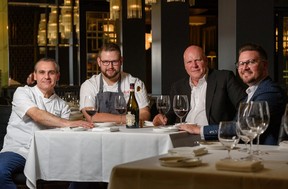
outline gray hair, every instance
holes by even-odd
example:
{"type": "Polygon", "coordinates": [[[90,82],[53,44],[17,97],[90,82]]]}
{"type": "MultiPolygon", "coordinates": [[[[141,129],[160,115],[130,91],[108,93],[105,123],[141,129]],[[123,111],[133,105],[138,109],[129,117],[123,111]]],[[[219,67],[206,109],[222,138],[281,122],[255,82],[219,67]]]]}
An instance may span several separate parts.
{"type": "Polygon", "coordinates": [[[45,62],[50,62],[54,63],[57,73],[61,72],[60,71],[60,68],[58,63],[57,63],[55,59],[51,58],[50,58],[44,57],[46,58],[42,58],[38,61],[37,62],[34,67],[34,72],[38,71],[37,70],[37,67],[39,63],[40,62],[44,61],[45,62]]]}

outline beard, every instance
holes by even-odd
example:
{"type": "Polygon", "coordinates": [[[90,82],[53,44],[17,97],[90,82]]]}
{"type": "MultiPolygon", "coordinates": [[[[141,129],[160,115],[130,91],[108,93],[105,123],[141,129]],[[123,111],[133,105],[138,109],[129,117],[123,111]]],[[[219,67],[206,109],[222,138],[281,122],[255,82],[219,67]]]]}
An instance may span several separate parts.
{"type": "Polygon", "coordinates": [[[117,76],[120,72],[120,70],[117,70],[113,69],[114,73],[111,75],[110,73],[110,75],[106,73],[109,71],[105,70],[106,71],[102,70],[101,71],[101,72],[105,77],[109,79],[113,79],[113,78],[117,77],[117,76]]]}

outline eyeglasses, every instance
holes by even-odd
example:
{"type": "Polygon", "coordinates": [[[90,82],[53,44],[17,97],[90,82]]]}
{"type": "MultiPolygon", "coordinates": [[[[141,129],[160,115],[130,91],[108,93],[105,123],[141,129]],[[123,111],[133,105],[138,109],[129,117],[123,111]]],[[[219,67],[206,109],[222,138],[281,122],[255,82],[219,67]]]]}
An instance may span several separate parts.
{"type": "Polygon", "coordinates": [[[120,64],[120,60],[111,60],[113,61],[105,60],[101,60],[100,58],[100,60],[104,66],[109,66],[111,64],[114,66],[116,66],[120,64]]]}
{"type": "Polygon", "coordinates": [[[245,65],[252,66],[260,62],[258,61],[260,60],[250,59],[252,60],[242,61],[236,62],[235,64],[237,68],[245,66],[245,65]]]}

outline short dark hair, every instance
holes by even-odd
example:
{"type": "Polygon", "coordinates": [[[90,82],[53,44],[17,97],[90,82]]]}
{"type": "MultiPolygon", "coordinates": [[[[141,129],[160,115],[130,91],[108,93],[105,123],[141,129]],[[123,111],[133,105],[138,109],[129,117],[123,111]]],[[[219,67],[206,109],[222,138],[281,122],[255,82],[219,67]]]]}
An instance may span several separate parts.
{"type": "Polygon", "coordinates": [[[108,43],[104,43],[102,47],[100,49],[98,53],[98,56],[100,56],[103,51],[115,51],[119,53],[119,57],[121,57],[121,51],[119,45],[118,45],[115,43],[110,42],[108,43]]]}
{"type": "Polygon", "coordinates": [[[239,56],[242,52],[247,51],[256,51],[258,52],[261,59],[262,60],[267,61],[268,59],[267,53],[266,52],[263,48],[263,47],[257,44],[251,43],[247,43],[243,45],[242,45],[239,50],[239,52],[238,50],[239,56]]]}

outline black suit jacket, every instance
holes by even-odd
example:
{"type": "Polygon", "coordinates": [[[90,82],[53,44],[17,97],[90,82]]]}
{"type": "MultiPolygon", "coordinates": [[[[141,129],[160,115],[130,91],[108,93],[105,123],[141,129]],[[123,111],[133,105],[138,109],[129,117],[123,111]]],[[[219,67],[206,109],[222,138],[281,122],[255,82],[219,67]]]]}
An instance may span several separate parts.
{"type": "MultiPolygon", "coordinates": [[[[226,70],[218,70],[210,69],[208,73],[207,80],[207,86],[206,97],[202,97],[206,99],[206,114],[209,124],[219,124],[220,121],[224,121],[233,120],[239,103],[242,99],[246,97],[245,89],[237,80],[233,72],[226,70]]],[[[189,99],[189,105],[191,100],[191,88],[189,84],[189,77],[180,80],[171,85],[170,96],[172,102],[174,95],[187,95],[189,99]]],[[[167,115],[169,124],[173,124],[177,121],[177,117],[174,113],[172,107],[167,115]]]]}

